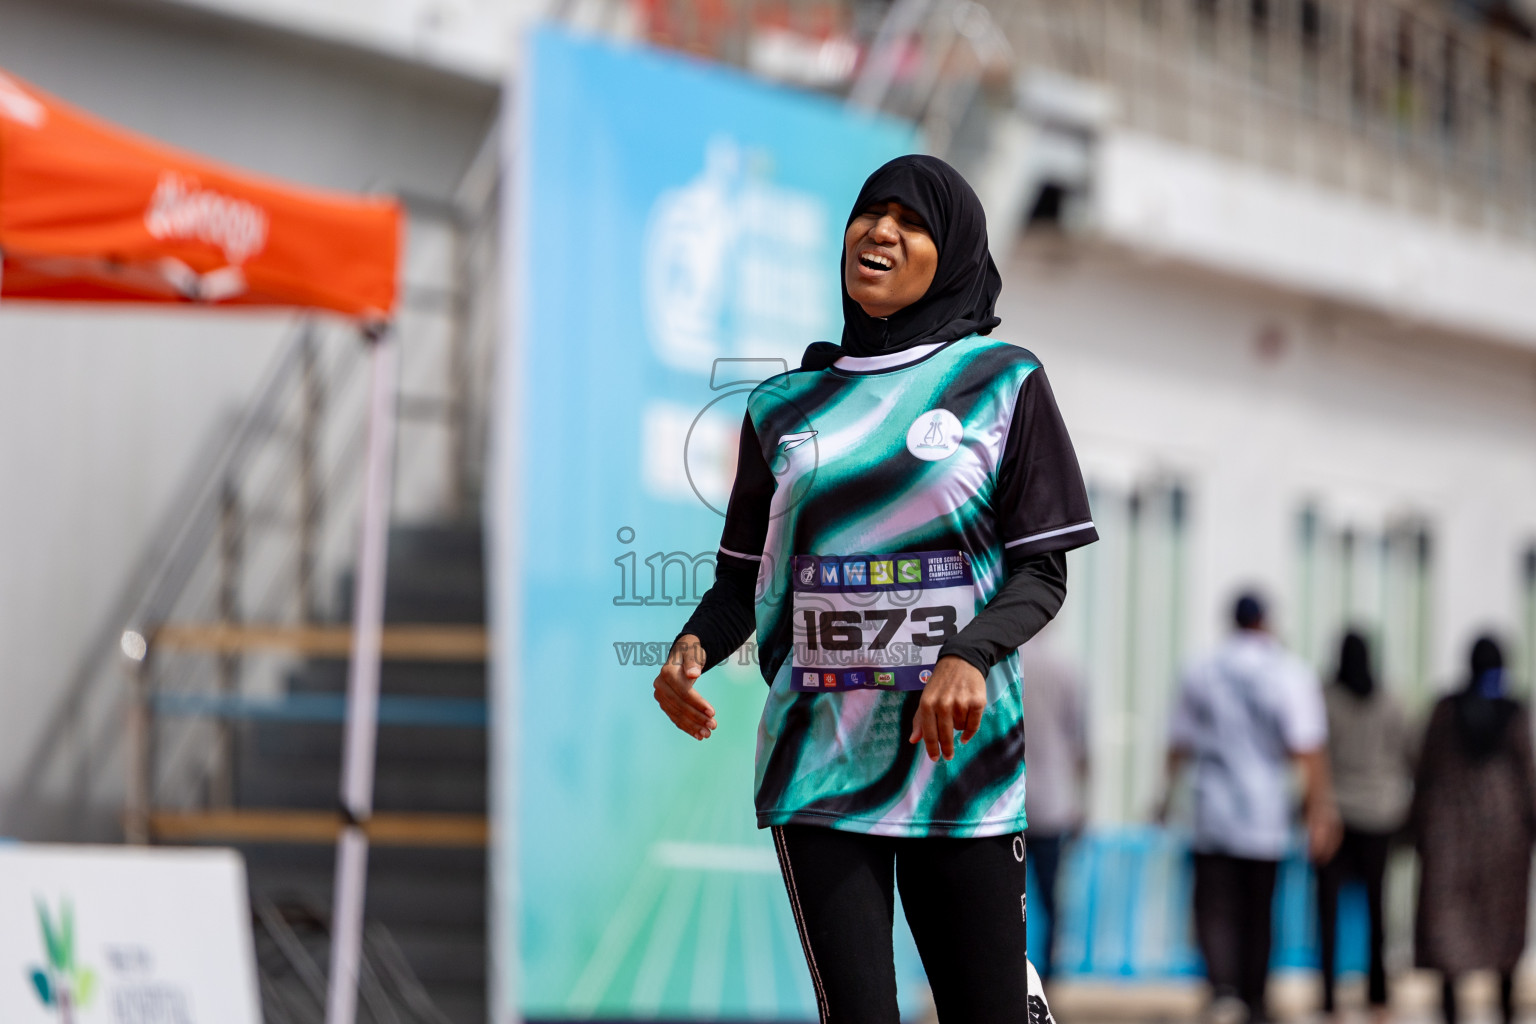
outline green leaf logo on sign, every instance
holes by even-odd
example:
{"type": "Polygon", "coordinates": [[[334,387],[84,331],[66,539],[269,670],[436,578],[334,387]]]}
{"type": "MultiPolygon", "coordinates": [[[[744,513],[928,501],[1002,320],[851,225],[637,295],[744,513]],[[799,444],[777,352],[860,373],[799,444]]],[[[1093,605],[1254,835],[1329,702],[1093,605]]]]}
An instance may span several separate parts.
{"type": "Polygon", "coordinates": [[[57,918],[53,918],[42,898],[36,901],[38,919],[47,963],[43,966],[31,968],[30,977],[33,988],[44,1006],[55,1008],[62,1024],[73,1024],[75,1009],[88,1006],[94,995],[96,984],[95,971],[76,963],[72,907],[67,899],[61,901],[57,918]]]}

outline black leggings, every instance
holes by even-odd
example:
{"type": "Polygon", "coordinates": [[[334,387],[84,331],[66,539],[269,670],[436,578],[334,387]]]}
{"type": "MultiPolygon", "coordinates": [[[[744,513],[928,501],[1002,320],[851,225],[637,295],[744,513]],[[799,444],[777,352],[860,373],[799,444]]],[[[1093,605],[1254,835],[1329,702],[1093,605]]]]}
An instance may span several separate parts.
{"type": "Polygon", "coordinates": [[[1331,860],[1317,869],[1318,920],[1325,1014],[1335,1011],[1335,962],[1339,892],[1344,881],[1352,877],[1359,877],[1365,885],[1369,921],[1368,998],[1370,1006],[1379,1007],[1388,1005],[1387,978],[1384,963],[1384,881],[1391,840],[1390,834],[1365,832],[1346,827],[1341,844],[1331,860]]]}
{"type": "Polygon", "coordinates": [[[879,837],[814,826],[789,825],[772,829],[786,887],[808,963],[823,1024],[895,1024],[899,1021],[893,951],[894,881],[926,971],[940,1021],[947,1023],[1039,1024],[1050,1019],[1042,998],[1031,1008],[1027,979],[1024,840],[1019,833],[976,839],[879,837]]]}

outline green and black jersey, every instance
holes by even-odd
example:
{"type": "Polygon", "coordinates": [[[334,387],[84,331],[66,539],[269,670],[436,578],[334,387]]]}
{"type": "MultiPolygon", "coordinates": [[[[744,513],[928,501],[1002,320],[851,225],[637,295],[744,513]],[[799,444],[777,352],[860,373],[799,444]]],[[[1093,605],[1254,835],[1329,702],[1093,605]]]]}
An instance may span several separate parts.
{"type": "Polygon", "coordinates": [[[1003,656],[987,673],[988,708],[979,733],[949,761],[931,762],[921,747],[907,742],[922,686],[942,651],[993,598],[1018,558],[1071,549],[1097,539],[1078,463],[1040,363],[1024,348],[975,336],[863,359],[845,356],[823,371],[793,371],[764,381],[749,398],[736,477],[720,548],[720,570],[756,568],[755,622],[761,669],[770,689],[758,736],[755,794],[759,826],[805,823],[894,836],[984,836],[1025,828],[1023,694],[1016,653],[1003,656]]]}

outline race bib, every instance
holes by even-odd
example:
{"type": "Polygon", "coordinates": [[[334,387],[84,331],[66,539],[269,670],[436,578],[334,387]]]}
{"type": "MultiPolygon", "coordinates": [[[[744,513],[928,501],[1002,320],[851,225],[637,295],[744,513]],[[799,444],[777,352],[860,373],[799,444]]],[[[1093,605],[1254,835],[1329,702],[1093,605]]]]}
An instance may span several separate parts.
{"type": "Polygon", "coordinates": [[[918,690],[926,684],[937,661],[939,647],[975,618],[975,602],[971,564],[963,552],[952,550],[881,555],[835,556],[797,555],[793,562],[793,629],[792,690],[803,692],[823,692],[863,688],[918,690]]]}

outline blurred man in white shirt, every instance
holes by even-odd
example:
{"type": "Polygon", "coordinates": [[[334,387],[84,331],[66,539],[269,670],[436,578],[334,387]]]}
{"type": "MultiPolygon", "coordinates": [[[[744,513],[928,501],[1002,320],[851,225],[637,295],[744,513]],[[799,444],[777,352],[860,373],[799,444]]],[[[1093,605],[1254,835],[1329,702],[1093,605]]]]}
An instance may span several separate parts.
{"type": "Polygon", "coordinates": [[[1216,1000],[1235,997],[1245,1006],[1249,1021],[1266,1021],[1264,998],[1270,953],[1272,902],[1278,866],[1290,847],[1292,826],[1292,770],[1299,767],[1303,780],[1309,848],[1313,859],[1326,859],[1337,845],[1340,829],[1330,790],[1326,752],[1327,722],[1321,688],[1315,674],[1268,632],[1264,604],[1256,594],[1244,594],[1234,605],[1235,630],[1208,656],[1194,663],[1185,673],[1171,723],[1168,762],[1169,788],[1187,763],[1193,770],[1196,931],[1216,1000]]]}

